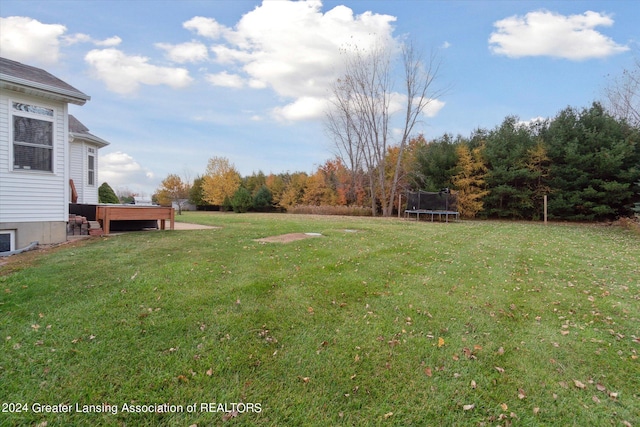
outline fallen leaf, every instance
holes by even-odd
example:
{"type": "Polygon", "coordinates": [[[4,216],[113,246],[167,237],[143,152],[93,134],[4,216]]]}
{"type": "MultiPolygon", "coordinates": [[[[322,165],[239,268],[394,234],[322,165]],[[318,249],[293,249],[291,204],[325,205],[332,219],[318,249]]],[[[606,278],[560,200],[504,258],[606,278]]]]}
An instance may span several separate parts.
{"type": "Polygon", "coordinates": [[[297,377],[304,383],[309,383],[310,381],[310,377],[299,377],[301,376],[297,377]]]}
{"type": "Polygon", "coordinates": [[[562,330],[561,333],[564,337],[565,336],[569,334],[570,332],[566,330],[562,330]]]}
{"type": "Polygon", "coordinates": [[[207,376],[212,376],[213,372],[213,369],[211,368],[207,370],[206,373],[207,376]]]}
{"type": "Polygon", "coordinates": [[[500,405],[503,411],[507,411],[508,409],[508,405],[505,403],[503,403],[500,405]]]}
{"type": "Polygon", "coordinates": [[[307,309],[308,313],[310,314],[314,314],[314,310],[312,306],[311,308],[310,305],[307,309]]]}
{"type": "Polygon", "coordinates": [[[238,416],[238,411],[231,411],[224,414],[222,418],[223,421],[227,421],[232,418],[234,418],[238,416]]]}
{"type": "Polygon", "coordinates": [[[441,337],[438,338],[438,342],[437,346],[440,347],[444,346],[445,344],[445,342],[443,338],[441,337]]]}
{"type": "Polygon", "coordinates": [[[533,409],[533,413],[537,415],[540,411],[540,408],[538,407],[534,407],[533,409]]]}
{"type": "Polygon", "coordinates": [[[464,405],[462,409],[466,411],[471,410],[475,408],[475,404],[471,404],[469,405],[464,405]]]}
{"type": "Polygon", "coordinates": [[[383,418],[386,419],[391,418],[389,417],[393,416],[393,412],[389,412],[385,414],[384,414],[383,418]]]}
{"type": "Polygon", "coordinates": [[[592,401],[596,403],[600,403],[600,399],[596,396],[594,396],[596,395],[592,396],[592,401]]]}
{"type": "Polygon", "coordinates": [[[470,384],[470,385],[472,389],[476,389],[477,387],[477,385],[475,381],[473,379],[470,384]]]}
{"type": "Polygon", "coordinates": [[[606,391],[606,387],[602,384],[597,382],[596,387],[597,390],[602,392],[606,391]]]}
{"type": "Polygon", "coordinates": [[[424,371],[425,373],[428,377],[432,377],[433,373],[432,375],[432,369],[430,367],[426,367],[424,371]]]}
{"type": "Polygon", "coordinates": [[[32,323],[31,328],[36,331],[40,328],[40,325],[38,324],[33,324],[32,323]]]}
{"type": "Polygon", "coordinates": [[[502,368],[497,366],[495,368],[498,372],[503,373],[506,371],[502,368]]]}
{"type": "Polygon", "coordinates": [[[616,392],[610,392],[609,395],[611,398],[616,399],[618,397],[618,393],[616,392]]]}
{"type": "Polygon", "coordinates": [[[500,347],[497,352],[499,355],[503,355],[505,351],[503,347],[500,347]]]}
{"type": "Polygon", "coordinates": [[[583,389],[587,388],[585,387],[587,386],[578,380],[574,380],[574,383],[577,388],[583,389]]]}
{"type": "Polygon", "coordinates": [[[518,391],[518,398],[521,400],[525,398],[526,398],[526,394],[524,390],[521,388],[519,388],[518,391]]]}

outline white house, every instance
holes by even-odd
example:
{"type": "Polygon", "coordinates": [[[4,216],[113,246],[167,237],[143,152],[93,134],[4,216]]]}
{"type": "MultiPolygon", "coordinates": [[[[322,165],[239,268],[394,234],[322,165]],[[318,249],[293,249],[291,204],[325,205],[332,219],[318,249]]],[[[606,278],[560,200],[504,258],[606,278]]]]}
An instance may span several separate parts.
{"type": "Polygon", "coordinates": [[[108,142],[96,136],[92,135],[86,127],[72,115],[68,115],[69,126],[70,174],[71,202],[83,204],[98,204],[98,150],[108,145],[108,142]]]}
{"type": "Polygon", "coordinates": [[[44,70],[0,57],[0,253],[23,248],[36,241],[42,244],[62,242],[66,240],[69,204],[72,200],[72,179],[80,202],[97,202],[97,150],[108,143],[90,134],[84,126],[68,114],[68,104],[84,105],[90,97],[44,70]]]}

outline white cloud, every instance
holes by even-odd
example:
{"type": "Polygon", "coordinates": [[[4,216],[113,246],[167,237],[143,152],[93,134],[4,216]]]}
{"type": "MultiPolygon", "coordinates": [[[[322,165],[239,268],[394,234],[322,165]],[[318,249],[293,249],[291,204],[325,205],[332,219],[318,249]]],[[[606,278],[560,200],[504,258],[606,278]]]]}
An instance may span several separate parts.
{"type": "Polygon", "coordinates": [[[119,45],[122,41],[121,37],[115,36],[111,37],[104,40],[97,40],[86,34],[80,33],[79,33],[63,37],[64,42],[68,45],[79,43],[91,43],[97,46],[104,47],[111,47],[119,45]]]}
{"type": "Polygon", "coordinates": [[[101,41],[99,40],[93,42],[98,46],[105,47],[113,47],[119,45],[122,41],[121,37],[116,36],[114,36],[101,41]]]}
{"type": "Polygon", "coordinates": [[[356,16],[347,6],[338,6],[326,12],[322,12],[322,2],[318,0],[297,1],[266,1],[242,17],[233,28],[226,27],[211,18],[195,17],[182,25],[204,37],[220,40],[210,48],[218,64],[229,67],[229,71],[208,76],[209,83],[232,87],[271,88],[280,96],[294,101],[273,111],[276,115],[287,120],[302,120],[318,114],[319,99],[327,96],[330,85],[340,73],[343,61],[341,51],[350,46],[366,49],[378,44],[395,44],[392,35],[395,17],[367,12],[356,16]]]}
{"type": "Polygon", "coordinates": [[[22,62],[33,64],[49,65],[54,64],[58,61],[60,52],[60,38],[67,30],[66,26],[58,24],[45,24],[29,17],[11,16],[13,17],[0,18],[0,56],[22,62]]]}
{"type": "Polygon", "coordinates": [[[521,120],[517,122],[517,126],[528,127],[545,124],[544,123],[549,119],[541,116],[537,116],[527,120],[523,121],[521,120]]]}
{"type": "Polygon", "coordinates": [[[135,192],[139,192],[143,189],[147,189],[154,184],[154,173],[150,170],[142,166],[130,155],[119,151],[99,156],[99,178],[101,182],[106,182],[113,188],[129,188],[135,192]]]}
{"type": "Polygon", "coordinates": [[[55,64],[59,61],[61,53],[61,47],[81,43],[91,43],[97,46],[112,47],[122,43],[120,37],[115,36],[102,40],[97,40],[86,34],[80,33],[66,35],[67,27],[60,24],[46,24],[29,17],[12,16],[4,18],[0,17],[0,56],[29,64],[48,66],[55,64]]]}
{"type": "Polygon", "coordinates": [[[493,53],[516,58],[528,56],[549,56],[575,60],[583,60],[593,58],[601,58],[627,51],[628,47],[617,44],[610,38],[595,30],[596,27],[613,25],[613,19],[609,15],[588,11],[583,14],[566,16],[548,11],[543,10],[528,13],[524,16],[512,16],[493,23],[496,29],[489,38],[489,47],[493,53]]]}
{"type": "Polygon", "coordinates": [[[155,46],[165,51],[165,54],[167,58],[174,62],[180,63],[195,62],[203,61],[208,59],[208,50],[206,45],[197,41],[192,41],[179,44],[156,43],[155,46]]]}
{"type": "Polygon", "coordinates": [[[181,88],[187,86],[193,81],[187,69],[156,66],[148,63],[149,58],[141,56],[128,55],[117,49],[111,48],[102,50],[94,49],[87,53],[84,60],[91,66],[94,76],[104,82],[111,91],[122,94],[127,94],[135,92],[141,84],[150,85],[167,85],[173,88],[181,88]]]}
{"type": "Polygon", "coordinates": [[[227,29],[224,25],[219,24],[215,19],[205,17],[197,16],[183,23],[184,28],[195,32],[199,35],[207,38],[216,39],[220,37],[227,29]]]}
{"type": "Polygon", "coordinates": [[[325,111],[327,106],[327,101],[325,98],[304,96],[299,98],[294,102],[283,107],[277,107],[272,112],[273,116],[280,120],[290,121],[307,120],[319,118],[323,117],[325,111]]]}
{"type": "Polygon", "coordinates": [[[427,104],[423,111],[423,115],[424,115],[429,118],[435,117],[439,112],[445,105],[445,102],[441,101],[437,99],[429,99],[427,104]]]}
{"type": "Polygon", "coordinates": [[[225,71],[215,74],[208,74],[205,79],[210,83],[215,86],[219,86],[233,88],[241,88],[245,85],[242,77],[236,74],[230,74],[225,71]]]}

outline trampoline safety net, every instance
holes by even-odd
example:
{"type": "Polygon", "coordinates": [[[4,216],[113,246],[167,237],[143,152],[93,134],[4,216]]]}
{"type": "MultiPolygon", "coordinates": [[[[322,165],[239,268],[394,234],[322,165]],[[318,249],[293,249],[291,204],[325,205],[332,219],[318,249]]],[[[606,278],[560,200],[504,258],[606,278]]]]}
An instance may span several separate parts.
{"type": "Polygon", "coordinates": [[[447,191],[433,192],[417,191],[419,192],[407,192],[407,202],[406,209],[409,210],[445,211],[457,211],[457,196],[447,191]]]}

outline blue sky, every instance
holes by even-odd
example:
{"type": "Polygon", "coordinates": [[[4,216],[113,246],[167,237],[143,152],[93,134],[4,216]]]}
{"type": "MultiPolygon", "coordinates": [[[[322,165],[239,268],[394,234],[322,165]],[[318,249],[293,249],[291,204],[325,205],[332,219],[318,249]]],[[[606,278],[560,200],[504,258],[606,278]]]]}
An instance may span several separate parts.
{"type": "Polygon", "coordinates": [[[631,0],[579,1],[402,1],[261,1],[115,0],[109,1],[3,0],[0,6],[0,56],[48,70],[93,98],[84,107],[70,106],[70,111],[94,133],[112,144],[101,150],[99,178],[117,189],[127,189],[149,197],[168,174],[175,173],[191,179],[205,171],[209,157],[226,156],[244,176],[261,169],[265,174],[300,171],[311,172],[333,156],[332,143],[322,128],[323,109],[330,94],[329,85],[339,75],[343,58],[341,48],[355,42],[360,47],[382,42],[394,45],[408,39],[427,53],[436,52],[442,62],[435,88],[449,88],[431,103],[416,131],[431,140],[445,133],[468,135],[476,128],[494,128],[508,115],[518,115],[523,122],[539,117],[551,117],[567,106],[582,108],[603,97],[603,89],[611,79],[631,64],[640,51],[640,3],[631,0]]]}

